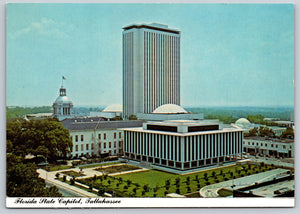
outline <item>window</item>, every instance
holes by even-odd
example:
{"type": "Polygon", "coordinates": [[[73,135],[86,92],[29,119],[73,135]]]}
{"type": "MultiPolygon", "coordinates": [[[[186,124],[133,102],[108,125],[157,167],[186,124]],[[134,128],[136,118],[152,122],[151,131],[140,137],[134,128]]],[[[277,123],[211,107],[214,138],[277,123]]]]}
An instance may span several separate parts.
{"type": "Polygon", "coordinates": [[[75,136],[75,141],[78,142],[78,135],[75,136]]]}
{"type": "Polygon", "coordinates": [[[91,147],[92,151],[94,148],[94,144],[92,142],[91,147]]]}
{"type": "Polygon", "coordinates": [[[119,142],[119,147],[122,147],[122,141],[119,142]]]}
{"type": "Polygon", "coordinates": [[[114,139],[116,139],[116,133],[114,133],[114,139]]]}
{"type": "Polygon", "coordinates": [[[89,150],[89,144],[86,144],[86,150],[89,150]]]}
{"type": "Polygon", "coordinates": [[[75,146],[75,151],[78,151],[78,145],[75,146]]]}
{"type": "Polygon", "coordinates": [[[114,150],[114,154],[117,154],[117,150],[114,150]]]}
{"type": "Polygon", "coordinates": [[[100,141],[101,137],[101,134],[98,134],[98,138],[100,141]]]}
{"type": "Polygon", "coordinates": [[[106,148],[106,142],[104,142],[104,148],[106,148]]]}
{"type": "Polygon", "coordinates": [[[273,143],[272,145],[271,143],[271,147],[274,147],[273,143]]]}
{"type": "Polygon", "coordinates": [[[111,148],[111,142],[109,142],[109,148],[111,148]]]}
{"type": "Polygon", "coordinates": [[[260,144],[256,143],[257,146],[260,144]]]}
{"type": "Polygon", "coordinates": [[[84,145],[82,143],[81,145],[81,151],[85,150],[84,149],[84,145]]]}
{"type": "Polygon", "coordinates": [[[116,147],[116,140],[114,143],[114,147],[116,147]]]}
{"type": "Polygon", "coordinates": [[[252,145],[254,145],[254,142],[252,142],[252,145]]]}
{"type": "Polygon", "coordinates": [[[283,145],[283,149],[286,149],[286,147],[287,146],[283,145]]]}
{"type": "Polygon", "coordinates": [[[248,142],[248,145],[250,145],[250,142],[248,142]]]}
{"type": "Polygon", "coordinates": [[[263,143],[261,143],[261,146],[263,146],[263,143]]]}
{"type": "Polygon", "coordinates": [[[106,138],[106,133],[104,133],[104,141],[106,138]]]}
{"type": "Polygon", "coordinates": [[[278,145],[276,145],[276,148],[278,148],[278,145]]]}
{"type": "Polygon", "coordinates": [[[267,144],[265,144],[265,147],[267,147],[267,144]]]}
{"type": "Polygon", "coordinates": [[[119,138],[121,138],[121,132],[119,132],[119,138]]]}
{"type": "Polygon", "coordinates": [[[81,141],[85,140],[84,139],[83,135],[81,135],[81,141]]]}

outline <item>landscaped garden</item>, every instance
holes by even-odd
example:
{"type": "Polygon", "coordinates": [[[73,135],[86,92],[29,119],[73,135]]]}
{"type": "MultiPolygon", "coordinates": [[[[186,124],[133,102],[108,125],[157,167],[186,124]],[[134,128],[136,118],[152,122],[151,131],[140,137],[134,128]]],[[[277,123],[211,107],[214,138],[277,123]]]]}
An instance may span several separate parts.
{"type": "Polygon", "coordinates": [[[125,164],[121,164],[123,165],[116,165],[105,167],[98,168],[94,169],[94,170],[102,172],[108,174],[120,172],[129,171],[133,170],[142,169],[142,168],[136,166],[125,164]]]}
{"type": "Polygon", "coordinates": [[[64,171],[61,173],[72,177],[76,177],[85,176],[85,174],[71,170],[67,171],[64,171]]]}
{"type": "Polygon", "coordinates": [[[92,187],[98,189],[98,194],[102,195],[106,192],[111,194],[116,197],[164,197],[169,193],[177,193],[182,195],[199,191],[203,186],[224,181],[262,172],[274,169],[277,167],[262,164],[258,165],[247,164],[245,165],[240,165],[224,167],[205,171],[182,175],[173,174],[156,170],[151,170],[140,172],[135,172],[122,175],[110,176],[106,174],[102,176],[95,176],[91,178],[83,179],[78,179],[75,181],[88,185],[92,190],[92,187]]]}

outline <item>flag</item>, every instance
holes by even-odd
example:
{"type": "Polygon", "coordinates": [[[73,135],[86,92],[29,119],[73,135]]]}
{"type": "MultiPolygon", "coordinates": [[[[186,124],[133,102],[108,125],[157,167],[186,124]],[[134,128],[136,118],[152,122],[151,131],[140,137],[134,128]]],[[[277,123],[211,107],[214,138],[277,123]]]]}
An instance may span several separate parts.
{"type": "Polygon", "coordinates": [[[64,76],[61,77],[63,78],[61,79],[66,80],[66,77],[64,76]]]}

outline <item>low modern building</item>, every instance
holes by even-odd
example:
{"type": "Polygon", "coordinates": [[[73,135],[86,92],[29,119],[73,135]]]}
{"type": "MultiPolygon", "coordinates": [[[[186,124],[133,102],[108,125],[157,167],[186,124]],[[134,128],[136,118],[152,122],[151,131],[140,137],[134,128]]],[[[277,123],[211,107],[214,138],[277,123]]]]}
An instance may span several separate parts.
{"type": "Polygon", "coordinates": [[[147,162],[158,165],[182,170],[201,167],[214,164],[220,164],[225,162],[234,161],[242,153],[243,131],[242,129],[234,128],[226,128],[220,129],[217,123],[193,121],[166,121],[162,122],[148,122],[143,124],[143,127],[135,128],[124,128],[124,156],[129,159],[147,162]]]}
{"type": "Polygon", "coordinates": [[[267,155],[283,157],[287,157],[289,158],[294,157],[294,140],[289,139],[285,139],[271,138],[255,136],[256,137],[246,137],[244,138],[243,147],[244,152],[246,152],[255,155],[259,154],[260,155],[267,155]]]}
{"type": "Polygon", "coordinates": [[[178,105],[174,104],[165,104],[156,108],[153,112],[149,114],[143,113],[137,113],[137,115],[136,115],[140,120],[155,121],[178,120],[203,120],[204,117],[202,113],[198,114],[193,114],[189,112],[188,113],[185,109],[178,105]]]}
{"type": "Polygon", "coordinates": [[[71,157],[90,156],[115,155],[123,155],[123,147],[124,131],[118,129],[122,128],[137,127],[142,127],[142,121],[108,121],[104,118],[94,117],[90,117],[88,118],[72,118],[64,119],[61,124],[70,131],[71,139],[72,137],[73,147],[71,153],[71,157]]]}

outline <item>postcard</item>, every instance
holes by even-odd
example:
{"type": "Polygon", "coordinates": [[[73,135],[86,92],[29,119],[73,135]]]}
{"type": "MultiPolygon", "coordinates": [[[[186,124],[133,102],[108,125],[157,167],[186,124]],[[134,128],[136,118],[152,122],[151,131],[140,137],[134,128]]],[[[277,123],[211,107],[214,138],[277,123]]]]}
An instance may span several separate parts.
{"type": "Polygon", "coordinates": [[[6,204],[7,208],[79,208],[186,207],[293,207],[295,190],[294,167],[294,4],[206,4],[152,3],[142,4],[42,3],[36,4],[9,3],[6,7],[6,159],[7,163],[6,204]]]}

